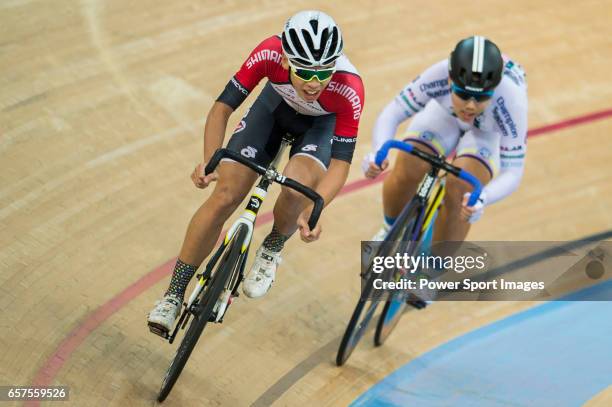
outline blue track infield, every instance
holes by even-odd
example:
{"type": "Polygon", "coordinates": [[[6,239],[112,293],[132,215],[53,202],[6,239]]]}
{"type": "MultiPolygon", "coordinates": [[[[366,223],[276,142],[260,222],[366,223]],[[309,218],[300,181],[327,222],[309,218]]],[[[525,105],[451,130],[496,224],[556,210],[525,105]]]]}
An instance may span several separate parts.
{"type": "Polygon", "coordinates": [[[573,407],[580,406],[612,384],[612,302],[600,301],[578,301],[582,299],[609,298],[612,291],[612,281],[607,281],[564,297],[575,301],[555,301],[546,303],[503,319],[459,337],[413,360],[382,380],[353,402],[351,406],[410,406],[427,407],[450,406],[536,406],[573,407]]]}

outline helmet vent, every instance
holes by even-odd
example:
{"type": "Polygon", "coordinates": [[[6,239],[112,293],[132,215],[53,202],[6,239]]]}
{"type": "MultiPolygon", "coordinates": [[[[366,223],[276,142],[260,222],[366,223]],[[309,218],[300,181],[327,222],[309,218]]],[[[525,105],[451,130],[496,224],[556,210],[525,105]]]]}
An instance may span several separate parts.
{"type": "Polygon", "coordinates": [[[335,26],[332,30],[332,36],[331,34],[332,39],[328,54],[330,53],[334,53],[338,45],[338,40],[339,36],[337,33],[337,29],[335,26]]]}
{"type": "Polygon", "coordinates": [[[312,28],[314,33],[317,34],[318,28],[318,21],[313,19],[309,21],[309,22],[312,28]]]}
{"type": "Polygon", "coordinates": [[[308,57],[305,51],[301,45],[300,42],[299,38],[295,30],[290,30],[290,36],[292,44],[294,44],[294,47],[298,55],[296,56],[299,56],[305,59],[309,58],[308,57]]]}
{"type": "Polygon", "coordinates": [[[316,49],[314,43],[310,34],[307,30],[302,30],[302,34],[307,47],[311,52],[314,58],[316,59],[320,59],[321,49],[316,49]]]}
{"type": "Polygon", "coordinates": [[[283,33],[281,37],[283,51],[284,49],[286,53],[288,49],[289,51],[291,48],[288,43],[285,33],[283,33]]]}

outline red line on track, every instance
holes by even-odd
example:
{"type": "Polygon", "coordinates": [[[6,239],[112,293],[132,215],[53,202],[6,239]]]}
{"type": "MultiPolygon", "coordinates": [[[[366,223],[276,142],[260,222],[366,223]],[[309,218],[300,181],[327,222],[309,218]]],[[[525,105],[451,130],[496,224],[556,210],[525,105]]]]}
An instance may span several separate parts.
{"type": "MultiPolygon", "coordinates": [[[[87,337],[108,318],[136,297],[170,274],[177,258],[173,258],[145,275],[107,302],[98,308],[70,332],[66,338],[59,344],[57,348],[49,357],[37,373],[32,383],[35,386],[47,386],[51,385],[57,374],[64,364],[87,337]]],[[[532,137],[607,118],[612,116],[612,109],[608,109],[528,130],[528,136],[532,137]]],[[[374,180],[364,179],[354,181],[344,186],[339,195],[345,195],[383,181],[384,175],[374,180]]],[[[265,212],[258,217],[256,227],[269,223],[273,220],[273,212],[265,212]]],[[[27,402],[25,406],[38,406],[40,402],[27,402]]]]}
{"type": "Polygon", "coordinates": [[[528,131],[528,136],[531,137],[575,126],[582,124],[604,119],[608,117],[612,116],[612,109],[608,109],[601,111],[592,113],[548,125],[542,126],[528,131]]]}

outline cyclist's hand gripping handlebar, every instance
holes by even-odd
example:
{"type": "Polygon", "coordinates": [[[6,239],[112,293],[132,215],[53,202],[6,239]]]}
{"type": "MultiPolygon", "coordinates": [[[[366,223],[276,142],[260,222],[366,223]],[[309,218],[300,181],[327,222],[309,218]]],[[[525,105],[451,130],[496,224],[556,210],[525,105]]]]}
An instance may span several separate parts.
{"type": "MultiPolygon", "coordinates": [[[[321,214],[324,204],[323,198],[318,193],[311,189],[290,178],[284,176],[275,172],[273,181],[292,189],[304,195],[314,202],[314,207],[308,221],[309,228],[313,230],[317,223],[321,214]]],[[[228,158],[248,167],[260,175],[264,176],[268,174],[268,169],[250,160],[236,152],[223,148],[216,151],[205,168],[205,174],[207,175],[213,172],[219,163],[224,158],[228,158]]]]}
{"type": "Polygon", "coordinates": [[[476,203],[482,191],[482,186],[478,179],[470,173],[462,169],[448,163],[441,157],[427,153],[413,147],[411,144],[397,140],[386,141],[376,154],[375,161],[379,167],[386,158],[391,148],[398,149],[418,157],[423,160],[456,176],[472,185],[473,189],[468,200],[468,206],[474,206],[476,203]]]}

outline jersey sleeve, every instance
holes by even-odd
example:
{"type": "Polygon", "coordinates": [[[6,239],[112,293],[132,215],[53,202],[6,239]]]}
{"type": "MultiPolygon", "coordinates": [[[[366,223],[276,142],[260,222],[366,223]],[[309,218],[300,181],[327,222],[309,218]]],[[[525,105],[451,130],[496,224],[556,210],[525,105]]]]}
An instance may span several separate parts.
{"type": "Polygon", "coordinates": [[[527,149],[527,96],[525,87],[513,83],[506,86],[504,92],[494,99],[493,116],[496,122],[497,130],[501,135],[500,146],[500,173],[485,188],[487,195],[487,203],[491,204],[508,196],[518,188],[523,175],[527,149]]]}
{"type": "Polygon", "coordinates": [[[339,159],[351,163],[354,152],[358,133],[359,124],[363,109],[365,100],[365,95],[363,83],[359,76],[351,73],[340,73],[345,76],[345,80],[341,83],[332,81],[329,86],[331,91],[337,94],[338,100],[338,109],[336,112],[336,124],[333,139],[331,158],[339,159]]]}
{"type": "Polygon", "coordinates": [[[382,111],[377,118],[373,129],[372,146],[372,152],[378,151],[386,141],[393,139],[397,130],[401,123],[410,117],[410,116],[397,99],[393,99],[382,111]]]}
{"type": "Polygon", "coordinates": [[[400,124],[423,109],[429,101],[433,98],[444,96],[449,92],[448,83],[448,62],[445,60],[434,64],[401,90],[399,94],[387,105],[379,115],[374,125],[372,141],[372,151],[375,152],[387,141],[394,138],[400,124]]]}
{"type": "Polygon", "coordinates": [[[280,39],[276,36],[272,36],[263,41],[251,52],[238,71],[227,84],[225,88],[217,100],[230,106],[235,110],[246,98],[264,77],[269,77],[275,65],[279,64],[283,54],[280,50],[280,39]]]}
{"type": "Polygon", "coordinates": [[[448,63],[446,59],[431,66],[409,84],[396,96],[396,100],[405,111],[407,116],[409,117],[424,109],[430,99],[444,96],[450,92],[448,81],[448,63]]]}

